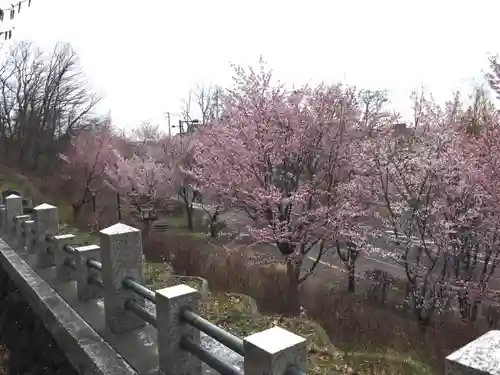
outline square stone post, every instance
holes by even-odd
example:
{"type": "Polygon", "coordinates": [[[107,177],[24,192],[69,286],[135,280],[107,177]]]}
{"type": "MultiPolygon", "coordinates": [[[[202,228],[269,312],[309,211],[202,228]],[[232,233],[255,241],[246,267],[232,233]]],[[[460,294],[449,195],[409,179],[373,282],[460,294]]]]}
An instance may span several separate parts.
{"type": "Polygon", "coordinates": [[[4,232],[5,228],[5,215],[6,213],[5,206],[4,204],[0,204],[0,234],[2,234],[4,232]]]}
{"type": "Polygon", "coordinates": [[[445,362],[445,375],[496,375],[500,374],[500,358],[499,354],[500,342],[500,330],[491,330],[465,346],[446,357],[445,362]]]}
{"type": "Polygon", "coordinates": [[[54,237],[52,247],[54,254],[54,258],[56,270],[56,279],[63,282],[67,281],[76,280],[75,270],[70,267],[67,263],[68,260],[74,263],[74,254],[67,252],[64,247],[65,245],[73,243],[75,235],[71,234],[55,235],[54,237]]]}
{"type": "Polygon", "coordinates": [[[29,254],[34,254],[35,252],[36,247],[34,246],[35,242],[35,221],[33,220],[27,220],[23,223],[25,235],[25,245],[29,254]]]}
{"type": "Polygon", "coordinates": [[[300,372],[307,373],[307,342],[304,338],[279,327],[274,327],[252,335],[244,339],[244,375],[260,375],[264,374],[273,375],[283,375],[290,367],[294,367],[300,372]]]}
{"type": "Polygon", "coordinates": [[[48,235],[56,236],[58,232],[58,211],[57,207],[44,203],[34,207],[35,235],[35,251],[37,255],[37,267],[44,268],[50,267],[55,265],[53,243],[46,240],[48,235]]]}
{"type": "Polygon", "coordinates": [[[181,348],[180,343],[183,336],[187,336],[196,344],[200,345],[200,331],[188,324],[181,321],[180,316],[180,312],[184,309],[188,309],[194,312],[198,311],[198,305],[201,298],[201,293],[195,289],[184,284],[166,288],[156,291],[155,296],[158,337],[159,368],[162,375],[200,375],[202,372],[201,361],[195,356],[181,348]]]}
{"type": "Polygon", "coordinates": [[[87,261],[90,259],[99,260],[101,251],[98,245],[79,246],[75,248],[75,260],[77,271],[75,272],[77,283],[77,295],[79,300],[86,301],[103,297],[104,291],[94,284],[89,283],[89,278],[94,277],[101,278],[101,272],[87,266],[87,261]]]}
{"type": "Polygon", "coordinates": [[[141,306],[145,306],[145,300],[132,291],[123,288],[122,283],[124,279],[128,277],[132,278],[139,283],[143,284],[143,262],[141,230],[119,223],[100,231],[100,237],[102,268],[102,278],[104,286],[104,293],[105,317],[106,327],[114,333],[119,333],[129,331],[141,327],[145,325],[145,321],[140,318],[132,312],[127,310],[124,305],[127,300],[132,299],[141,306]]]}
{"type": "Polygon", "coordinates": [[[24,222],[31,219],[31,215],[19,215],[21,216],[16,216],[15,220],[16,222],[16,246],[24,250],[25,244],[26,243],[25,239],[26,233],[24,225],[24,222]]]}
{"type": "Polygon", "coordinates": [[[15,232],[16,228],[15,217],[23,214],[22,198],[19,196],[13,194],[5,198],[5,208],[6,212],[5,217],[5,227],[4,234],[6,234],[6,239],[15,238],[15,232]]]}
{"type": "Polygon", "coordinates": [[[4,217],[5,213],[5,205],[2,194],[1,195],[2,190],[0,188],[0,234],[2,234],[3,230],[4,217]]]}

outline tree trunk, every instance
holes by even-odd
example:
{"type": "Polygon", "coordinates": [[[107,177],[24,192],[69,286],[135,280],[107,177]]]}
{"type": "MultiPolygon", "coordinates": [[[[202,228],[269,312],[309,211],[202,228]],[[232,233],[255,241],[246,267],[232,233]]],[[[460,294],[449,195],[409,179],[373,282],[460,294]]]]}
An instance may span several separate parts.
{"type": "Polygon", "coordinates": [[[348,268],[348,292],[353,293],[355,292],[355,266],[353,265],[349,265],[348,268]]]}
{"type": "Polygon", "coordinates": [[[297,264],[290,259],[286,259],[287,275],[287,287],[285,293],[285,314],[292,316],[298,316],[300,313],[300,308],[299,285],[298,280],[299,280],[301,264],[297,264]]]}
{"type": "Polygon", "coordinates": [[[469,318],[471,322],[476,322],[478,315],[479,308],[480,304],[480,300],[476,299],[475,298],[472,302],[472,303],[470,311],[470,316],[469,318]]]}
{"type": "Polygon", "coordinates": [[[428,319],[425,319],[420,316],[418,320],[418,324],[419,332],[421,335],[425,335],[429,326],[429,322],[428,319]]]}
{"type": "Polygon", "coordinates": [[[216,223],[211,223],[210,226],[210,236],[212,239],[216,239],[218,236],[218,229],[216,223]]]}
{"type": "Polygon", "coordinates": [[[218,217],[218,208],[215,213],[211,216],[208,212],[205,213],[209,216],[210,220],[209,228],[210,232],[210,237],[214,239],[218,237],[219,230],[220,230],[219,226],[218,217]]]}
{"type": "Polygon", "coordinates": [[[145,220],[144,233],[144,240],[145,242],[149,241],[150,237],[151,237],[152,225],[152,221],[150,220],[145,220]]]}

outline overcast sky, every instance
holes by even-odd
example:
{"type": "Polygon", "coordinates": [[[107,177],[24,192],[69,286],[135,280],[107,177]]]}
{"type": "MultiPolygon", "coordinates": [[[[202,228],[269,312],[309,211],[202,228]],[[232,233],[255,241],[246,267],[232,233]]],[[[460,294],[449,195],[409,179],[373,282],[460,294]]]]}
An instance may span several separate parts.
{"type": "MultiPolygon", "coordinates": [[[[410,91],[424,85],[442,100],[455,88],[465,89],[482,80],[482,73],[487,67],[487,56],[500,50],[500,42],[496,25],[500,7],[500,0],[307,0],[140,0],[33,0],[30,9],[24,3],[21,12],[12,23],[5,21],[2,25],[4,29],[14,24],[13,40],[28,39],[47,47],[59,40],[70,42],[79,54],[84,68],[94,86],[105,98],[101,106],[103,111],[111,109],[114,125],[131,128],[142,120],[160,121],[166,111],[179,113],[182,99],[195,84],[229,84],[232,71],[229,63],[255,64],[261,53],[282,81],[293,83],[344,81],[365,88],[388,89],[394,105],[401,112],[408,113],[410,91]]],[[[0,6],[7,7],[13,2],[0,0],[0,6]]]]}

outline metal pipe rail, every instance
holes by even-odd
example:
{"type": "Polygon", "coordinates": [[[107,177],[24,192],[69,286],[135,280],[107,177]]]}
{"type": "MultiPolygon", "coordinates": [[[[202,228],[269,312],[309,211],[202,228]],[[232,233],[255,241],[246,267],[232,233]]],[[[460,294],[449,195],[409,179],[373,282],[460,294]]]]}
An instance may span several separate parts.
{"type": "Polygon", "coordinates": [[[244,356],[243,340],[221,328],[191,311],[186,309],[186,310],[181,311],[180,316],[181,320],[185,322],[198,329],[240,355],[244,356]]]}
{"type": "Polygon", "coordinates": [[[76,263],[73,260],[69,259],[65,259],[67,260],[63,263],[70,268],[75,271],[78,271],[76,263]]]}
{"type": "Polygon", "coordinates": [[[84,244],[77,244],[69,245],[71,244],[67,244],[63,246],[63,250],[68,253],[71,254],[76,253],[77,249],[77,247],[84,246],[86,245],[84,244]]]}
{"type": "Polygon", "coordinates": [[[185,335],[181,340],[180,345],[182,349],[187,351],[195,356],[203,362],[222,375],[243,375],[243,373],[237,370],[221,360],[199,345],[195,343],[189,338],[185,335]]]}
{"type": "Polygon", "coordinates": [[[70,253],[74,253],[76,252],[76,248],[74,246],[67,244],[63,246],[63,250],[66,251],[66,252],[72,254],[70,253]]]}
{"type": "Polygon", "coordinates": [[[87,262],[87,266],[90,268],[96,269],[97,270],[102,271],[102,263],[94,259],[88,259],[87,262]]]}
{"type": "Polygon", "coordinates": [[[154,303],[155,303],[155,292],[144,286],[132,279],[132,278],[128,277],[123,280],[122,285],[123,288],[130,290],[134,292],[140,296],[154,303]]]}
{"type": "Polygon", "coordinates": [[[104,284],[102,280],[94,275],[90,276],[89,276],[88,280],[89,284],[92,284],[102,289],[104,289],[104,284]]]}
{"type": "Polygon", "coordinates": [[[307,374],[299,370],[295,367],[290,367],[285,371],[284,375],[307,375],[307,374]]]}
{"type": "Polygon", "coordinates": [[[125,302],[125,308],[136,314],[139,317],[154,327],[157,328],[157,320],[156,316],[150,313],[150,312],[140,305],[135,301],[131,299],[130,299],[125,302]]]}

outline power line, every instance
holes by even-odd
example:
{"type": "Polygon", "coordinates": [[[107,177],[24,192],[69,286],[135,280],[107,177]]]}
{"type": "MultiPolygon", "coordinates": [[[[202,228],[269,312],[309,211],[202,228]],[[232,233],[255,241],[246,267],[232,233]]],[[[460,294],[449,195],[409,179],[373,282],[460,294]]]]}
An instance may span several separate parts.
{"type": "Polygon", "coordinates": [[[4,16],[8,11],[10,16],[10,20],[13,20],[15,16],[16,12],[16,7],[17,9],[17,14],[19,14],[24,3],[28,3],[28,7],[32,6],[31,5],[31,1],[33,0],[24,0],[20,1],[16,4],[11,4],[11,7],[7,8],[4,8],[0,9],[0,21],[4,21],[4,16]]]}
{"type": "MultiPolygon", "coordinates": [[[[22,4],[28,3],[27,4],[28,7],[32,6],[31,5],[32,0],[21,0],[15,4],[11,4],[11,8],[4,8],[0,9],[0,22],[4,22],[4,18],[8,11],[10,20],[14,20],[15,16],[15,15],[20,13],[22,8],[22,4]]],[[[12,35],[12,31],[16,27],[12,27],[11,29],[0,31],[0,39],[3,35],[5,40],[11,39],[12,35]]]]}

